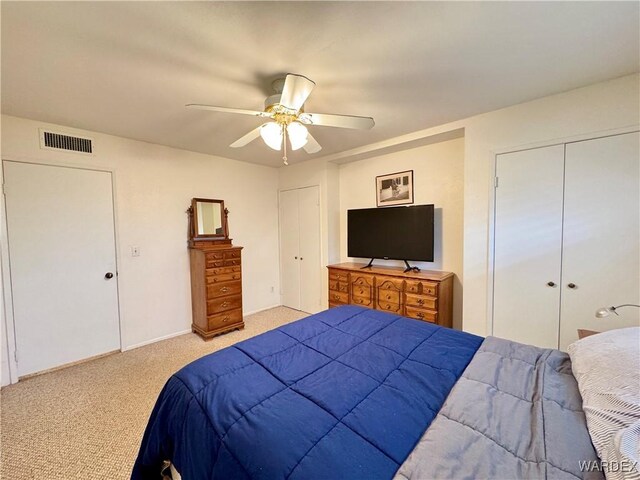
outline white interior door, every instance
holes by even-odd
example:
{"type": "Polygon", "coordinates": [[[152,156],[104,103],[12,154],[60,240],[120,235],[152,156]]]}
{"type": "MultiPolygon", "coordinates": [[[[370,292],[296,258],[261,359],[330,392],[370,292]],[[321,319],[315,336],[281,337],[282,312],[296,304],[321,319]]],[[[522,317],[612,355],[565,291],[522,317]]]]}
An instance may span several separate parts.
{"type": "Polygon", "coordinates": [[[640,305],[640,137],[638,133],[620,135],[567,144],[566,151],[566,164],[562,295],[560,349],[566,349],[567,345],[577,339],[577,328],[584,328],[598,331],[640,325],[640,311],[636,308],[619,309],[619,316],[612,315],[603,319],[595,319],[594,312],[601,307],[628,303],[640,305]]]}
{"type": "Polygon", "coordinates": [[[120,343],[117,291],[112,181],[110,172],[4,161],[4,171],[10,264],[18,363],[18,375],[22,376],[119,349],[120,343]],[[106,272],[112,272],[113,278],[105,278],[106,272]]]}
{"type": "Polygon", "coordinates": [[[281,274],[281,299],[283,305],[295,309],[300,309],[300,252],[299,218],[298,195],[298,190],[280,191],[279,204],[280,252],[281,274]]]}
{"type": "Polygon", "coordinates": [[[497,156],[498,185],[496,189],[495,204],[494,294],[493,305],[493,335],[504,338],[541,347],[558,348],[558,338],[560,299],[563,197],[564,146],[560,145],[506,154],[497,156]]]}
{"type": "Polygon", "coordinates": [[[300,271],[300,310],[310,313],[316,313],[321,311],[321,284],[320,231],[319,188],[315,186],[298,190],[299,219],[300,271]]]}

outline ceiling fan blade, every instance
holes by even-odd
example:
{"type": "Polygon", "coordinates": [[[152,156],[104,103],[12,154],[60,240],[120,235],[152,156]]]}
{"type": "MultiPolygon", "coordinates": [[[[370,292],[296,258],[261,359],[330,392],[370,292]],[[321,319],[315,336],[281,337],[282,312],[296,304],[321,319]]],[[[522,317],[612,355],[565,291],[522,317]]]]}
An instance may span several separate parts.
{"type": "Polygon", "coordinates": [[[236,148],[243,147],[257,138],[260,137],[260,130],[262,126],[259,126],[234,142],[229,147],[236,148]]]}
{"type": "Polygon", "coordinates": [[[285,107],[292,110],[299,111],[302,107],[312,91],[315,85],[315,82],[301,75],[293,74],[287,74],[279,103],[285,107]]]}
{"type": "Polygon", "coordinates": [[[208,105],[198,104],[187,104],[186,107],[190,108],[213,111],[227,113],[232,113],[248,115],[256,116],[261,117],[271,117],[271,114],[266,112],[242,109],[224,107],[208,105]]]}
{"type": "Polygon", "coordinates": [[[310,154],[316,153],[322,149],[321,145],[317,142],[313,136],[309,133],[307,137],[307,142],[303,147],[306,152],[310,154]]]}
{"type": "Polygon", "coordinates": [[[342,128],[357,129],[371,129],[375,124],[374,119],[370,117],[354,116],[346,115],[326,114],[308,113],[304,112],[298,119],[303,123],[321,126],[326,126],[342,128]]]}

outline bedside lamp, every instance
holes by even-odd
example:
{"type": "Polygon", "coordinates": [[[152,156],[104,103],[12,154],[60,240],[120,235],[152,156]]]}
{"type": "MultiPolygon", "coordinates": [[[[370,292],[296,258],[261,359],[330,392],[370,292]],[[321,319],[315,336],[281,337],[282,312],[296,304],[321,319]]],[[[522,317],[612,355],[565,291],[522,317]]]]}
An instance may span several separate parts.
{"type": "Polygon", "coordinates": [[[630,307],[636,307],[640,308],[640,305],[632,304],[624,304],[616,306],[604,307],[603,307],[599,309],[595,312],[595,317],[598,318],[603,318],[608,316],[612,313],[619,315],[616,310],[619,308],[632,306],[630,307]]]}

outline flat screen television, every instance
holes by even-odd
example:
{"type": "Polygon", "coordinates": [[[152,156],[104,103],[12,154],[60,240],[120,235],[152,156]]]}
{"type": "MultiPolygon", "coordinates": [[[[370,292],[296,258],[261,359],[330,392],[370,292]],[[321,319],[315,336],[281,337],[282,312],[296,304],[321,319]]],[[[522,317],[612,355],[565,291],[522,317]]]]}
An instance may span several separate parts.
{"type": "Polygon", "coordinates": [[[347,211],[347,231],[348,257],[425,261],[434,261],[434,205],[416,205],[418,206],[357,209],[347,211]]]}

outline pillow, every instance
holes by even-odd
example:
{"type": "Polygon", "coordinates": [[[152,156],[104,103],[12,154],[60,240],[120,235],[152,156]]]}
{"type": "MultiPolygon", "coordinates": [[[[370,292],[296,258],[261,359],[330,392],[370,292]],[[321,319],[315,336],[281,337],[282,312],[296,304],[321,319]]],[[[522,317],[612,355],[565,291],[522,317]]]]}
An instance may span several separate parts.
{"type": "Polygon", "coordinates": [[[640,327],[613,330],[584,338],[569,345],[568,350],[572,363],[572,370],[577,382],[582,398],[589,434],[602,463],[600,467],[608,479],[640,478],[640,388],[640,327]]]}

